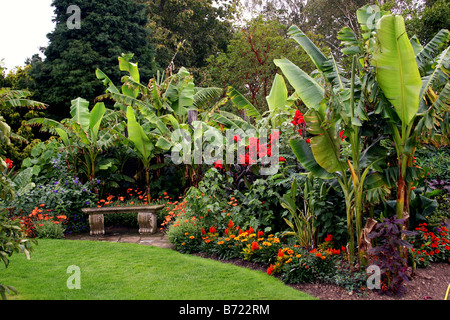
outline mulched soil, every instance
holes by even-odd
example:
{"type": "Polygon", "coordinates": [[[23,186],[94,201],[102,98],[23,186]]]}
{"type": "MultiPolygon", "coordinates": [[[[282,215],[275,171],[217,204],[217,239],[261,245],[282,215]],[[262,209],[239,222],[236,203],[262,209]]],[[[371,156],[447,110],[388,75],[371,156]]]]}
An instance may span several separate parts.
{"type": "MultiPolygon", "coordinates": [[[[416,270],[410,281],[404,283],[404,294],[395,296],[389,296],[385,294],[380,294],[378,290],[368,290],[362,293],[349,292],[343,288],[335,285],[320,283],[291,284],[290,286],[296,289],[322,300],[444,300],[447,289],[450,283],[450,263],[432,263],[429,267],[416,270]]],[[[267,267],[261,264],[249,262],[241,259],[220,260],[214,257],[208,256],[201,254],[195,254],[202,257],[214,259],[226,263],[231,263],[243,267],[249,268],[263,272],[266,272],[267,267]]],[[[447,299],[450,300],[450,291],[447,299]]]]}

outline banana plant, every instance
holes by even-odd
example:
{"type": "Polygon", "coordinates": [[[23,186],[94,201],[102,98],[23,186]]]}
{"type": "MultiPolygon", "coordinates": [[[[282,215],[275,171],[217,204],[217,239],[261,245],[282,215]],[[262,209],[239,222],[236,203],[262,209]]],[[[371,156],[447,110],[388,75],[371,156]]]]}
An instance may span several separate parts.
{"type": "Polygon", "coordinates": [[[444,30],[437,34],[430,43],[416,54],[411,41],[407,38],[403,16],[387,15],[380,19],[376,35],[378,42],[377,49],[372,58],[372,62],[376,69],[377,82],[389,104],[384,107],[389,108],[388,115],[388,123],[392,132],[392,138],[395,144],[398,161],[397,200],[396,211],[398,218],[407,218],[409,214],[409,204],[411,185],[407,180],[407,169],[411,166],[415,150],[418,144],[418,138],[424,125],[430,129],[435,125],[434,120],[438,114],[448,114],[450,97],[448,84],[449,74],[448,70],[449,62],[448,47],[443,51],[431,73],[421,76],[420,70],[426,65],[424,57],[430,53],[431,49],[436,42],[445,43],[448,38],[448,31],[444,30]],[[442,77],[446,83],[438,97],[432,87],[438,76],[442,77]],[[393,106],[395,113],[390,112],[393,106]],[[401,120],[398,125],[396,119],[401,120]]]}
{"type": "Polygon", "coordinates": [[[126,114],[127,120],[127,129],[128,135],[127,139],[132,142],[135,148],[136,152],[144,167],[145,175],[146,187],[146,191],[148,202],[151,198],[150,181],[150,171],[151,161],[155,154],[155,141],[154,137],[148,136],[142,127],[137,121],[132,107],[128,105],[126,114]]]}
{"type": "MultiPolygon", "coordinates": [[[[346,46],[346,53],[351,54],[352,58],[351,79],[343,77],[343,69],[333,56],[326,57],[305,34],[296,26],[289,27],[289,35],[300,44],[316,66],[319,77],[309,75],[287,59],[277,59],[273,62],[279,67],[308,111],[304,115],[306,130],[311,137],[309,144],[304,140],[291,140],[290,145],[299,162],[314,175],[320,178],[337,182],[344,194],[346,203],[349,258],[353,261],[355,257],[357,247],[360,243],[360,237],[363,225],[364,197],[370,190],[380,187],[380,180],[375,178],[380,163],[384,156],[384,151],[377,143],[380,139],[368,143],[368,133],[363,123],[369,119],[364,105],[369,104],[370,97],[366,93],[373,88],[371,80],[372,73],[364,71],[367,53],[363,46],[373,49],[373,24],[366,24],[365,13],[369,7],[360,8],[358,15],[365,39],[360,40],[346,29],[346,33],[340,36],[353,46],[346,46]],[[351,155],[344,157],[343,148],[350,146],[351,155]],[[355,237],[357,241],[355,246],[355,237]]],[[[382,17],[384,13],[374,16],[375,22],[382,17]]]]}
{"type": "MultiPolygon", "coordinates": [[[[149,141],[142,138],[144,132],[154,146],[153,153],[142,154],[143,149],[139,150],[135,140],[133,146],[137,148],[138,157],[144,162],[146,181],[148,181],[149,171],[153,169],[160,170],[165,163],[161,161],[162,153],[170,151],[175,145],[172,136],[176,130],[182,129],[193,134],[192,125],[188,123],[188,112],[191,110],[208,115],[207,109],[201,110],[218,99],[223,90],[215,87],[201,88],[195,87],[192,75],[183,67],[175,74],[165,77],[158,73],[155,78],[150,79],[147,85],[141,84],[137,63],[131,63],[132,54],[123,54],[119,59],[119,68],[129,74],[122,78],[123,85],[120,89],[114,85],[110,79],[100,70],[96,71],[97,76],[107,87],[106,92],[100,99],[108,97],[115,101],[115,107],[127,113],[128,123],[128,131],[130,125],[141,127],[143,131],[137,130],[138,135],[136,139],[140,139],[150,147],[149,141]],[[152,158],[151,154],[157,158],[158,165],[151,165],[148,161],[148,157],[152,158]],[[134,122],[130,107],[134,113],[134,122]]],[[[201,178],[199,166],[193,163],[183,165],[185,177],[194,186],[201,178]]],[[[212,109],[224,103],[221,99],[212,109]]],[[[201,127],[206,127],[205,122],[201,127]]]]}
{"type": "MultiPolygon", "coordinates": [[[[338,35],[343,45],[343,52],[352,56],[351,80],[347,80],[341,74],[340,67],[332,57],[326,58],[295,25],[290,28],[290,34],[307,52],[316,66],[322,82],[307,74],[286,59],[279,59],[274,61],[289,81],[308,110],[304,116],[309,134],[313,135],[309,145],[303,140],[291,140],[291,147],[302,165],[317,176],[326,179],[336,179],[340,185],[346,198],[349,245],[349,254],[354,250],[353,217],[355,217],[357,239],[359,246],[363,209],[363,194],[373,195],[388,183],[377,171],[385,171],[392,168],[382,168],[382,160],[386,152],[378,143],[382,137],[390,137],[394,140],[399,161],[399,170],[397,186],[397,211],[400,217],[407,212],[407,193],[408,187],[405,181],[406,170],[412,158],[418,133],[413,131],[417,124],[419,107],[425,92],[431,93],[428,87],[438,77],[448,79],[448,74],[445,65],[447,50],[440,56],[436,68],[421,79],[413,48],[405,32],[402,18],[380,10],[375,6],[364,6],[356,12],[362,31],[362,39],[358,38],[349,28],[343,28],[338,35]],[[366,121],[382,123],[376,116],[381,114],[392,132],[380,132],[379,137],[369,143],[370,124],[366,121]],[[344,159],[342,152],[342,140],[338,135],[338,131],[346,135],[351,148],[351,157],[344,159]]],[[[432,117],[437,106],[448,111],[448,93],[445,87],[429,108],[422,107],[423,114],[432,117]]],[[[424,57],[425,53],[419,49],[419,56],[424,57]]]]}
{"type": "Polygon", "coordinates": [[[89,102],[82,98],[78,98],[71,101],[71,106],[70,110],[71,118],[64,119],[60,122],[52,119],[44,118],[35,118],[28,121],[27,125],[41,125],[42,129],[58,135],[65,146],[74,158],[75,166],[79,161],[81,164],[81,169],[86,175],[89,181],[93,181],[99,171],[106,169],[111,165],[111,159],[99,159],[99,155],[114,144],[118,137],[116,129],[119,124],[115,121],[117,114],[106,108],[103,102],[97,102],[90,112],[89,107],[89,102]]]}

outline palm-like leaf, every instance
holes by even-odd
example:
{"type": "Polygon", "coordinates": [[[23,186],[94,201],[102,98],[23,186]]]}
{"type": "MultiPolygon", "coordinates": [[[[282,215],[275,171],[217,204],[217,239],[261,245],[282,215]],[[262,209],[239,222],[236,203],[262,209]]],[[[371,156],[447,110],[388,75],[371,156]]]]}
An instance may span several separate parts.
{"type": "Polygon", "coordinates": [[[234,105],[236,105],[240,110],[244,110],[247,116],[252,117],[256,119],[260,119],[262,117],[258,110],[238,91],[234,88],[232,87],[228,87],[228,93],[227,91],[228,96],[234,105]]]}
{"type": "Polygon", "coordinates": [[[445,29],[441,29],[416,55],[417,64],[420,70],[424,71],[427,66],[434,58],[437,52],[440,52],[445,44],[447,44],[450,38],[450,34],[449,30],[445,29]]]}

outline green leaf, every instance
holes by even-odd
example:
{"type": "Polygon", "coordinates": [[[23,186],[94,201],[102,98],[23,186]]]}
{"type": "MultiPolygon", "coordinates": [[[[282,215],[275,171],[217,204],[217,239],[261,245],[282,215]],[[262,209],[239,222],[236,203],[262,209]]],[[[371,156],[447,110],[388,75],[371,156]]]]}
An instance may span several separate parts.
{"type": "Polygon", "coordinates": [[[86,132],[88,132],[90,124],[89,102],[88,101],[80,97],[71,101],[70,113],[72,117],[73,120],[80,125],[82,129],[86,132]]]}
{"type": "Polygon", "coordinates": [[[103,102],[98,102],[91,111],[90,116],[90,125],[89,125],[91,133],[91,140],[93,141],[97,141],[99,128],[104,115],[106,111],[106,108],[103,102]]]}
{"type": "Polygon", "coordinates": [[[308,170],[313,174],[318,177],[324,179],[330,179],[335,177],[327,171],[317,163],[311,149],[308,145],[304,140],[290,140],[290,145],[292,150],[303,167],[308,170]]]}
{"type": "Polygon", "coordinates": [[[385,15],[378,21],[378,30],[377,34],[379,42],[379,47],[373,58],[373,62],[376,67],[377,79],[379,85],[386,97],[394,107],[396,112],[404,125],[408,125],[416,115],[419,107],[419,96],[422,83],[415,57],[413,48],[408,38],[405,28],[403,17],[390,15],[385,15]]]}
{"type": "Polygon", "coordinates": [[[122,54],[122,56],[118,57],[119,63],[119,69],[122,71],[127,71],[133,79],[135,81],[139,83],[140,81],[140,77],[138,69],[138,65],[139,64],[130,62],[130,61],[133,56],[133,54],[122,54]]]}
{"type": "Polygon", "coordinates": [[[228,96],[234,105],[238,107],[239,110],[244,110],[247,116],[252,117],[256,119],[260,119],[262,117],[258,110],[238,91],[232,87],[230,86],[227,93],[228,96]]]}
{"type": "Polygon", "coordinates": [[[333,173],[341,170],[340,155],[340,141],[335,131],[334,126],[326,127],[324,126],[323,121],[319,113],[312,109],[303,116],[307,125],[307,132],[317,135],[309,139],[312,152],[318,164],[330,173],[333,173]]]}
{"type": "Polygon", "coordinates": [[[106,92],[112,92],[119,93],[119,91],[112,81],[104,72],[97,68],[95,74],[96,72],[96,77],[100,80],[102,80],[104,85],[107,86],[106,92]]]}
{"type": "Polygon", "coordinates": [[[343,27],[338,33],[338,37],[337,37],[341,42],[341,46],[343,47],[341,50],[343,54],[348,55],[358,54],[362,53],[358,40],[354,32],[348,27],[343,27]]]}
{"type": "Polygon", "coordinates": [[[287,59],[275,59],[274,61],[275,65],[281,69],[283,73],[297,93],[304,104],[309,108],[313,108],[319,111],[321,103],[324,97],[324,88],[316,81],[297,66],[287,59]]]}
{"type": "Polygon", "coordinates": [[[293,25],[288,30],[288,35],[300,44],[301,46],[309,56],[319,70],[323,71],[323,66],[324,62],[328,60],[326,57],[319,49],[297,26],[293,25]]]}
{"type": "Polygon", "coordinates": [[[284,107],[286,105],[288,97],[288,92],[284,79],[281,75],[277,74],[276,73],[271,89],[270,94],[266,98],[270,112],[273,112],[279,109],[284,107]]]}
{"type": "Polygon", "coordinates": [[[172,143],[166,138],[162,136],[160,136],[157,141],[157,142],[155,146],[161,149],[166,150],[170,150],[172,147],[172,143]]]}
{"type": "Polygon", "coordinates": [[[128,136],[130,141],[132,141],[145,167],[147,167],[154,148],[154,146],[140,125],[136,120],[132,106],[127,106],[127,122],[128,136]]]}

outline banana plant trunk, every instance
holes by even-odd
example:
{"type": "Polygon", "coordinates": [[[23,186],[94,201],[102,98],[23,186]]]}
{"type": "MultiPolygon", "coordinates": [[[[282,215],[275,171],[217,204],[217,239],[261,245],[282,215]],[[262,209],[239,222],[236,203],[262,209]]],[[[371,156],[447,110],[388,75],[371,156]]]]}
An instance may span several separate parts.
{"type": "Polygon", "coordinates": [[[151,195],[150,180],[150,169],[148,168],[146,168],[146,191],[147,199],[147,203],[150,203],[151,199],[151,195]]]}

